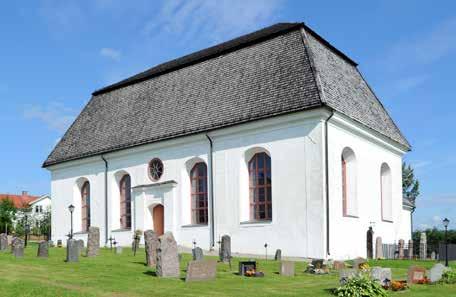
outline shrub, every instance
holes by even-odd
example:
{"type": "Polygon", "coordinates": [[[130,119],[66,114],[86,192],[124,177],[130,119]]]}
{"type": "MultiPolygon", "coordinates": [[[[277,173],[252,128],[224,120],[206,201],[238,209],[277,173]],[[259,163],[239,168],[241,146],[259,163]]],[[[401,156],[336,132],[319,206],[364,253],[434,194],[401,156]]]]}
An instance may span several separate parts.
{"type": "Polygon", "coordinates": [[[454,270],[446,270],[442,275],[441,283],[452,284],[456,284],[456,271],[454,270]]]}
{"type": "Polygon", "coordinates": [[[342,286],[334,290],[335,295],[339,297],[386,297],[387,295],[386,291],[383,289],[379,283],[369,278],[368,276],[362,275],[363,276],[351,278],[342,286]]]}

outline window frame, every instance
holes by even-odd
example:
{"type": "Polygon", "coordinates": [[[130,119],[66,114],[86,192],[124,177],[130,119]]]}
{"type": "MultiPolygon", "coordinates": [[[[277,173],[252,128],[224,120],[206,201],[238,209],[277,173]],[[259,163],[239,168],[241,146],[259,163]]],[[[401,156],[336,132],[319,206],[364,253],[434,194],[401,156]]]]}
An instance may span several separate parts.
{"type": "Polygon", "coordinates": [[[191,213],[191,221],[193,225],[208,225],[209,218],[208,207],[208,175],[207,166],[205,162],[196,162],[190,171],[190,198],[191,208],[190,206],[191,213]],[[193,189],[199,188],[199,180],[203,180],[205,191],[196,191],[193,189]],[[196,199],[201,199],[201,196],[203,196],[203,206],[197,206],[198,202],[196,199]],[[200,166],[204,166],[205,175],[200,175],[200,166]],[[197,170],[197,174],[198,175],[194,176],[194,171],[197,170]],[[203,211],[203,215],[201,218],[201,211],[203,211]]]}
{"type": "Polygon", "coordinates": [[[82,186],[81,189],[81,230],[84,232],[88,232],[88,230],[91,224],[91,219],[90,212],[91,208],[90,201],[91,190],[90,183],[89,181],[85,181],[82,186]]]}
{"type": "Polygon", "coordinates": [[[248,168],[249,188],[249,215],[250,221],[257,222],[271,222],[273,218],[272,199],[272,160],[269,154],[265,152],[256,152],[250,159],[247,164],[248,168]],[[260,157],[263,157],[263,166],[261,170],[259,167],[259,163],[260,157]],[[264,206],[264,218],[261,218],[260,206],[264,206]],[[259,200],[261,188],[264,196],[263,202],[259,200]],[[263,174],[263,184],[258,183],[261,177],[260,172],[263,174]],[[255,161],[255,167],[252,171],[252,165],[255,161]],[[267,181],[269,175],[269,184],[267,181]],[[254,199],[256,195],[257,199],[254,199]]]}
{"type": "Polygon", "coordinates": [[[132,226],[132,213],[131,204],[132,200],[131,193],[131,176],[128,174],[124,174],[119,182],[120,200],[120,225],[121,229],[130,230],[132,226]]]}

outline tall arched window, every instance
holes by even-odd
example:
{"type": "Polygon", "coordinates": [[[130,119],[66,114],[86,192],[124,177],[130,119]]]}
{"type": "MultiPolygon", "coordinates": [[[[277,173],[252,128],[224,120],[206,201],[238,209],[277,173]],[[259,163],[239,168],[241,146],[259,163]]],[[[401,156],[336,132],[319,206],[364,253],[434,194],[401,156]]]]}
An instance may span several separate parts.
{"type": "Polygon", "coordinates": [[[207,165],[203,162],[199,162],[194,165],[190,173],[191,185],[192,223],[193,224],[199,224],[206,225],[208,222],[208,198],[207,175],[207,165]]]}
{"type": "Polygon", "coordinates": [[[393,221],[392,206],[392,185],[391,170],[389,166],[384,162],[381,166],[380,190],[381,196],[381,210],[382,220],[387,221],[393,221]]]}
{"type": "Polygon", "coordinates": [[[342,180],[342,202],[343,216],[358,216],[357,210],[358,206],[357,199],[357,179],[356,162],[356,158],[354,152],[349,148],[345,148],[342,153],[341,158],[342,180]]]}
{"type": "Polygon", "coordinates": [[[81,225],[82,231],[88,231],[91,222],[90,215],[90,185],[88,181],[86,181],[83,185],[81,189],[81,205],[82,227],[81,225]]]}
{"type": "Polygon", "coordinates": [[[121,228],[124,229],[130,229],[131,227],[131,179],[129,175],[127,174],[128,175],[124,175],[120,181],[119,185],[120,189],[120,220],[121,228]]]}
{"type": "Polygon", "coordinates": [[[271,158],[267,153],[263,152],[254,155],[248,163],[249,175],[250,216],[251,220],[272,220],[272,204],[271,181],[271,158]]]}

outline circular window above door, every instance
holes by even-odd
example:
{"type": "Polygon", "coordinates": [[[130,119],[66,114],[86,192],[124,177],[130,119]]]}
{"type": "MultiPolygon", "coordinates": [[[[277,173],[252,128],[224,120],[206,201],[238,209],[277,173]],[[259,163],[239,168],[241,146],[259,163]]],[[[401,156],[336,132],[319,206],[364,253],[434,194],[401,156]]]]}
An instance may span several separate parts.
{"type": "Polygon", "coordinates": [[[149,162],[148,173],[152,181],[156,181],[160,180],[161,176],[162,176],[164,171],[164,167],[163,163],[160,159],[156,158],[154,158],[149,162]]]}

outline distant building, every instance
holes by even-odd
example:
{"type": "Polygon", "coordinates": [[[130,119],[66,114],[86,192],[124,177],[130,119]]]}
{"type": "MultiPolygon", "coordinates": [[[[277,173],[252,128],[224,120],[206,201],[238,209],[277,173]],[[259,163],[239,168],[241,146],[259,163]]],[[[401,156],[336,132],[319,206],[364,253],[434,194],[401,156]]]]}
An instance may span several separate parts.
{"type": "Polygon", "coordinates": [[[29,203],[29,205],[30,209],[29,214],[36,219],[38,219],[42,218],[45,213],[50,211],[51,209],[51,199],[49,195],[44,195],[29,203]]]}
{"type": "Polygon", "coordinates": [[[41,197],[29,195],[27,191],[23,191],[21,195],[11,194],[0,194],[0,201],[8,199],[13,202],[14,206],[19,209],[25,209],[29,207],[31,202],[36,200],[41,197]]]}

